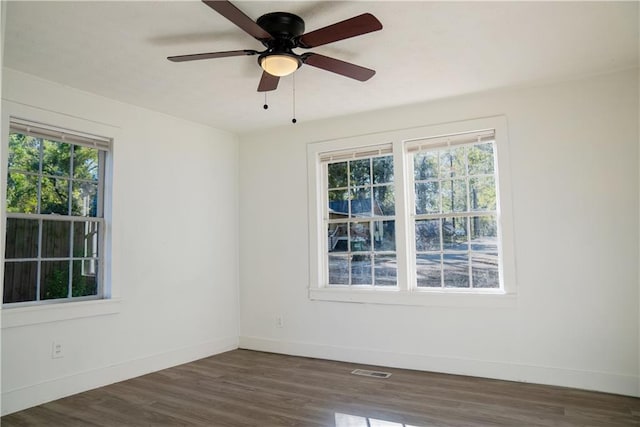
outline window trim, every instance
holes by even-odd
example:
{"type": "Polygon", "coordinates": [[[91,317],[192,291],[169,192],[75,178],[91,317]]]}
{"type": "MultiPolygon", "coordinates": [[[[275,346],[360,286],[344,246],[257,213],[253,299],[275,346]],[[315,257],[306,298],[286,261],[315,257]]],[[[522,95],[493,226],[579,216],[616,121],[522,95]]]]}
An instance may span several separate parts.
{"type": "MultiPolygon", "coordinates": [[[[2,328],[19,326],[115,313],[119,312],[120,292],[120,284],[112,281],[112,253],[111,248],[113,243],[112,218],[112,205],[114,178],[113,170],[116,152],[115,144],[111,144],[108,161],[105,162],[104,175],[103,235],[104,235],[102,266],[104,274],[102,295],[99,299],[93,298],[57,301],[27,305],[2,305],[0,311],[2,315],[2,328]]],[[[83,118],[55,112],[8,100],[2,100],[2,119],[0,153],[0,164],[5,164],[8,160],[8,144],[11,119],[28,118],[29,122],[46,124],[55,123],[52,129],[72,129],[77,133],[89,136],[104,135],[112,141],[120,140],[121,132],[120,127],[83,118]]],[[[0,241],[0,256],[4,267],[6,217],[6,191],[7,179],[6,174],[0,174],[0,195],[2,202],[0,209],[0,222],[3,231],[0,241]]],[[[0,288],[4,285],[4,268],[0,268],[0,288]]]]}
{"type": "Polygon", "coordinates": [[[118,298],[104,299],[88,298],[78,298],[71,300],[64,300],[64,302],[55,302],[55,300],[48,300],[39,304],[35,304],[27,306],[5,307],[2,310],[2,324],[1,329],[5,329],[49,322],[100,316],[119,313],[121,300],[118,298]]]}
{"type": "Polygon", "coordinates": [[[516,304],[516,278],[510,176],[507,124],[506,116],[489,117],[350,137],[333,140],[314,142],[307,145],[309,238],[309,299],[314,300],[385,304],[416,305],[479,306],[502,307],[516,304]],[[418,140],[456,134],[481,131],[490,129],[495,131],[496,182],[499,205],[497,209],[502,250],[500,263],[503,289],[416,289],[413,256],[410,227],[413,221],[412,211],[409,205],[412,181],[408,175],[410,154],[407,148],[418,140]],[[323,231],[322,206],[317,205],[324,197],[321,156],[329,152],[351,150],[361,150],[390,143],[393,147],[396,193],[396,225],[398,268],[398,287],[393,289],[350,289],[323,285],[324,274],[323,231]]]}

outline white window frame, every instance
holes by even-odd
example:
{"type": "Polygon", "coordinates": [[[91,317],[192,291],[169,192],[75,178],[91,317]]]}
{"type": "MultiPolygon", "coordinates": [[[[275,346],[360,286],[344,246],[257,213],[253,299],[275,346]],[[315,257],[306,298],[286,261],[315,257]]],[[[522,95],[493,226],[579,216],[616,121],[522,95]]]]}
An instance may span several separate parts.
{"type": "Polygon", "coordinates": [[[411,305],[475,306],[508,307],[516,304],[516,280],[508,141],[506,116],[492,117],[421,127],[312,143],[307,145],[308,183],[310,277],[309,298],[313,300],[367,303],[411,305]],[[500,253],[499,261],[501,285],[500,289],[470,289],[436,288],[417,289],[415,275],[415,243],[413,225],[413,177],[409,175],[412,169],[409,163],[411,156],[407,149],[414,141],[438,137],[487,130],[495,130],[495,160],[500,253]],[[326,242],[324,222],[326,184],[324,180],[321,157],[334,152],[374,149],[391,143],[394,160],[396,215],[396,249],[398,264],[398,287],[354,289],[326,285],[326,242]]]}
{"type": "Polygon", "coordinates": [[[2,203],[0,210],[1,219],[0,254],[3,266],[0,270],[0,284],[4,283],[4,265],[6,218],[6,187],[7,183],[6,168],[8,157],[8,145],[11,119],[23,120],[55,129],[70,129],[80,134],[102,136],[111,140],[111,148],[105,163],[104,175],[103,236],[101,264],[103,271],[103,284],[102,293],[99,299],[86,299],[82,298],[44,301],[36,304],[12,304],[2,305],[1,316],[1,329],[19,327],[27,325],[80,318],[106,315],[118,313],[120,309],[120,285],[112,281],[112,259],[111,255],[112,239],[112,192],[113,184],[114,142],[120,138],[120,128],[111,125],[51,111],[7,100],[2,100],[2,120],[0,154],[0,164],[4,165],[0,174],[0,188],[2,203]]]}

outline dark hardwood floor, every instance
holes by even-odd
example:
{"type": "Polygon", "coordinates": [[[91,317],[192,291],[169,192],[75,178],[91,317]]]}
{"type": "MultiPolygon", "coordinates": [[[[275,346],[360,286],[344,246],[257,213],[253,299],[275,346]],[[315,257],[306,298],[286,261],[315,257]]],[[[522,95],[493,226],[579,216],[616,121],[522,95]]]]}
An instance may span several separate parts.
{"type": "Polygon", "coordinates": [[[0,420],[3,427],[20,426],[147,426],[180,425],[233,426],[329,426],[333,427],[468,426],[619,426],[640,425],[640,399],[573,389],[388,368],[379,368],[354,364],[241,350],[235,350],[187,364],[82,393],[9,415],[0,420]],[[355,368],[384,370],[393,374],[389,379],[368,378],[349,374],[355,368]]]}

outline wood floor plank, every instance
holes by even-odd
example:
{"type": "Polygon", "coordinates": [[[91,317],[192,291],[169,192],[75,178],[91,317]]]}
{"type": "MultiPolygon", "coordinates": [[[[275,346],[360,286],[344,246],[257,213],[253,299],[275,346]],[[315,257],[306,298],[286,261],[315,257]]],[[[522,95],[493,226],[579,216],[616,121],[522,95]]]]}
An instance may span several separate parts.
{"type": "Polygon", "coordinates": [[[374,420],[386,421],[388,426],[541,426],[640,426],[640,399],[566,388],[371,366],[243,350],[235,350],[72,396],[2,417],[1,426],[209,426],[232,427],[255,426],[268,427],[291,426],[318,427],[344,427],[335,423],[337,419],[349,419],[374,424],[374,420]],[[387,371],[393,373],[389,379],[360,377],[349,374],[355,368],[387,371]]]}

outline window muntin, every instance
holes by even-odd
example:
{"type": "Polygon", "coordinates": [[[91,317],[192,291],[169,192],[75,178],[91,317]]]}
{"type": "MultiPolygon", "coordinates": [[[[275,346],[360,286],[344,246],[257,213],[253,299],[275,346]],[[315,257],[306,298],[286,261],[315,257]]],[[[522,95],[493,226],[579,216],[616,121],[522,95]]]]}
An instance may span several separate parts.
{"type": "Polygon", "coordinates": [[[32,304],[47,300],[70,300],[102,297],[103,291],[102,270],[104,231],[104,190],[105,158],[109,145],[108,140],[88,137],[51,128],[35,126],[21,121],[12,121],[10,126],[6,204],[5,269],[3,302],[7,304],[22,303],[32,304]]]}
{"type": "Polygon", "coordinates": [[[495,144],[492,135],[485,134],[476,136],[465,134],[463,139],[452,136],[454,143],[446,141],[443,145],[441,137],[431,147],[427,140],[421,145],[410,150],[410,163],[413,168],[413,201],[415,248],[415,265],[416,285],[418,289],[449,288],[457,289],[490,288],[500,288],[496,173],[495,168],[495,144]],[[469,138],[477,138],[476,142],[468,143],[469,138]]]}
{"type": "Polygon", "coordinates": [[[323,170],[326,199],[324,220],[327,274],[326,274],[328,286],[350,286],[393,287],[397,286],[397,263],[395,231],[395,197],[393,155],[382,155],[378,152],[373,155],[362,154],[346,160],[339,156],[326,162],[323,170]]]}

